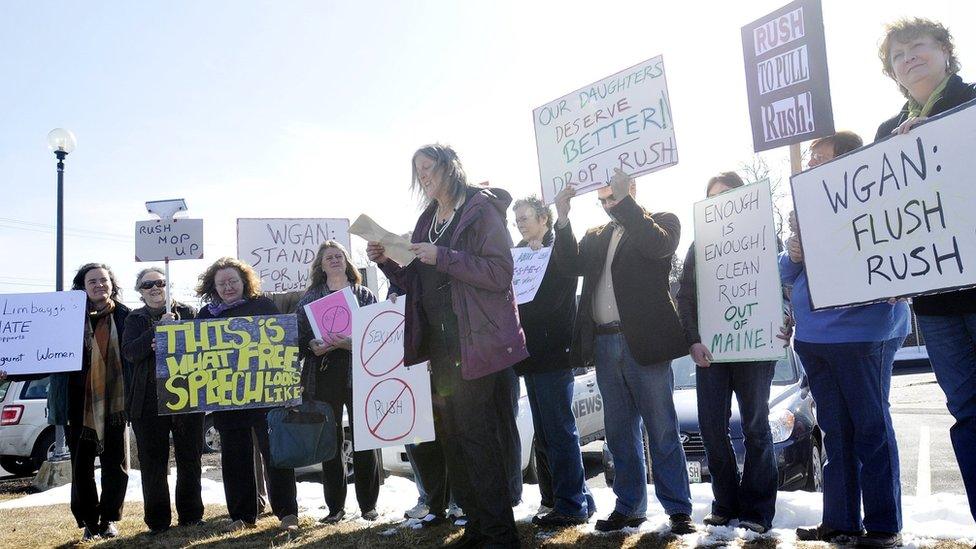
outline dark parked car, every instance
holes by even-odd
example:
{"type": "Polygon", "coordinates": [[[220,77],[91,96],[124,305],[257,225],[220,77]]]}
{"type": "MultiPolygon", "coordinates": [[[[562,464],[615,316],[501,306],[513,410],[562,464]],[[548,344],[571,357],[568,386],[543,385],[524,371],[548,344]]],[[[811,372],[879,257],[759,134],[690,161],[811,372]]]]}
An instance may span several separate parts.
{"type": "MultiPolygon", "coordinates": [[[[815,413],[815,403],[810,393],[805,374],[795,353],[790,349],[787,358],[777,361],[769,402],[770,410],[769,421],[774,443],[779,475],[780,490],[797,490],[820,491],[822,482],[822,435],[817,425],[815,413]]],[[[675,384],[674,399],[691,482],[709,482],[710,477],[697,417],[696,368],[689,355],[672,362],[675,384]]],[[[741,422],[736,402],[733,395],[730,425],[731,437],[740,470],[743,466],[744,450],[741,422]]],[[[608,484],[612,484],[613,476],[612,456],[605,447],[604,452],[605,472],[608,484]]]]}

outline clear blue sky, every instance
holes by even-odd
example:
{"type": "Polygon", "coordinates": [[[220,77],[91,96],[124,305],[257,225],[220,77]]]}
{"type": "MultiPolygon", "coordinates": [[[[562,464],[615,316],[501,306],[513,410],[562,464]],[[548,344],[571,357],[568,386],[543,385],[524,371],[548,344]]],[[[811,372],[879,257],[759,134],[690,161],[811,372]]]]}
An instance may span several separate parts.
{"type": "MultiPolygon", "coordinates": [[[[531,109],[576,88],[658,54],[664,55],[680,158],[678,166],[640,178],[640,202],[650,209],[675,211],[684,224],[681,254],[691,240],[691,210],[709,176],[752,160],[739,33],[740,26],[778,7],[783,1],[729,2],[323,2],[0,2],[0,252],[0,292],[45,291],[53,287],[55,160],[44,144],[47,131],[58,126],[74,130],[80,144],[66,161],[66,273],[86,261],[104,261],[115,267],[130,302],[134,299],[133,222],[148,218],[142,203],[155,199],[186,197],[192,217],[205,218],[207,260],[175,263],[173,280],[183,294],[210,260],[235,253],[236,217],[349,217],[366,212],[394,231],[409,230],[419,210],[408,191],[411,152],[424,143],[440,140],[456,146],[474,182],[488,180],[520,197],[539,190],[531,109]]],[[[947,22],[955,34],[965,79],[976,78],[967,61],[976,59],[976,10],[971,2],[852,2],[823,0],[835,123],[871,138],[878,123],[895,113],[903,102],[894,85],[881,74],[875,51],[883,23],[901,15],[922,15],[947,22]]],[[[591,195],[576,200],[573,217],[578,230],[605,220],[591,195]]],[[[772,167],[786,175],[785,150],[762,154],[772,167]]]]}

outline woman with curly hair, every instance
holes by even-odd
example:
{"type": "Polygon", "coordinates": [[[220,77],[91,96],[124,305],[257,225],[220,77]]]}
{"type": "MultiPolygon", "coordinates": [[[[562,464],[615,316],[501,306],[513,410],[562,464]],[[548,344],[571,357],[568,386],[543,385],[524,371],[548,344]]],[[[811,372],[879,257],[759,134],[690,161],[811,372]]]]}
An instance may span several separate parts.
{"type": "MultiPolygon", "coordinates": [[[[225,530],[232,531],[254,528],[258,513],[258,493],[254,470],[253,442],[256,442],[267,466],[269,498],[273,512],[280,519],[282,528],[292,530],[298,529],[296,483],[293,469],[280,469],[272,466],[267,421],[267,408],[225,410],[214,413],[214,424],[221,436],[221,462],[224,488],[228,511],[231,521],[225,530]]],[[[259,278],[251,266],[235,258],[224,257],[219,259],[200,276],[196,292],[206,305],[199,312],[197,319],[223,318],[246,316],[275,315],[280,313],[271,300],[261,295],[259,278]]]]}

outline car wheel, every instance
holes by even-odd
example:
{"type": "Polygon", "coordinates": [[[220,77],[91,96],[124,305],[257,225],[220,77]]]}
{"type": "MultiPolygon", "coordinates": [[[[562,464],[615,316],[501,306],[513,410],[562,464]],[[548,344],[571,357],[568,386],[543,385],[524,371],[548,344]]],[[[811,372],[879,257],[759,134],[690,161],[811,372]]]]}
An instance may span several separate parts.
{"type": "Polygon", "coordinates": [[[34,464],[34,469],[38,470],[43,463],[48,460],[54,455],[55,445],[55,433],[53,427],[48,427],[38,437],[35,443],[32,453],[32,457],[34,464]]]}
{"type": "Polygon", "coordinates": [[[347,484],[352,484],[355,480],[353,457],[354,451],[353,443],[351,436],[347,428],[341,449],[343,462],[343,467],[345,472],[347,484]]]}
{"type": "Polygon", "coordinates": [[[534,484],[538,484],[538,473],[535,449],[535,437],[534,437],[530,448],[528,464],[522,474],[523,479],[523,483],[534,484]]]}
{"type": "Polygon", "coordinates": [[[609,450],[607,443],[604,441],[602,453],[602,461],[604,472],[605,482],[608,487],[612,487],[614,482],[615,472],[613,457],[609,450]]]}
{"type": "Polygon", "coordinates": [[[806,484],[803,489],[812,492],[821,492],[823,480],[823,468],[822,447],[817,437],[813,437],[811,441],[811,453],[808,465],[806,484]]]}
{"type": "Polygon", "coordinates": [[[220,452],[221,448],[220,436],[218,431],[214,425],[213,417],[209,414],[205,420],[203,435],[203,448],[204,452],[211,453],[220,452]]]}
{"type": "Polygon", "coordinates": [[[33,475],[37,469],[34,465],[34,461],[32,457],[14,456],[0,456],[0,467],[17,477],[24,477],[33,475]]]}

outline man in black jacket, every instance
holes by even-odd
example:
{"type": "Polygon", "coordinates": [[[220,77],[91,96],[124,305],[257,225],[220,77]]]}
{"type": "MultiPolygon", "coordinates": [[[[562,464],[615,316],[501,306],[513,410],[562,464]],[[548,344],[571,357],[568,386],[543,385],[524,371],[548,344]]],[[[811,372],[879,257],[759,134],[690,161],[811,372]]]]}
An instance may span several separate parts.
{"type": "MultiPolygon", "coordinates": [[[[595,503],[586,485],[577,428],[572,409],[574,382],[569,356],[576,305],[577,275],[560,272],[555,265],[549,264],[533,300],[519,305],[519,314],[530,357],[515,366],[516,373],[524,377],[535,432],[534,447],[542,504],[541,513],[533,518],[533,524],[544,527],[563,527],[585,523],[595,511],[595,503]]],[[[554,243],[552,210],[534,196],[514,202],[513,210],[517,227],[524,239],[517,245],[537,250],[554,243]]],[[[516,263],[516,277],[520,267],[516,263]]]]}
{"type": "Polygon", "coordinates": [[[616,475],[613,489],[617,497],[615,509],[606,520],[597,521],[596,530],[607,531],[636,526],[646,520],[647,494],[641,436],[641,423],[647,430],[656,495],[670,517],[672,533],[683,534],[695,531],[689,515],[692,510],[685,455],[679,439],[679,430],[672,397],[673,383],[670,361],[687,353],[687,342],[668,289],[672,258],[680,239],[680,224],[675,214],[647,212],[635,202],[636,186],[633,179],[617,169],[609,187],[598,190],[599,199],[612,222],[589,230],[578,244],[567,217],[575,188],[568,187],[559,192],[555,200],[558,217],[553,261],[559,270],[583,276],[583,287],[570,358],[575,366],[595,362],[598,382],[603,397],[607,442],[615,460],[616,475]]]}

